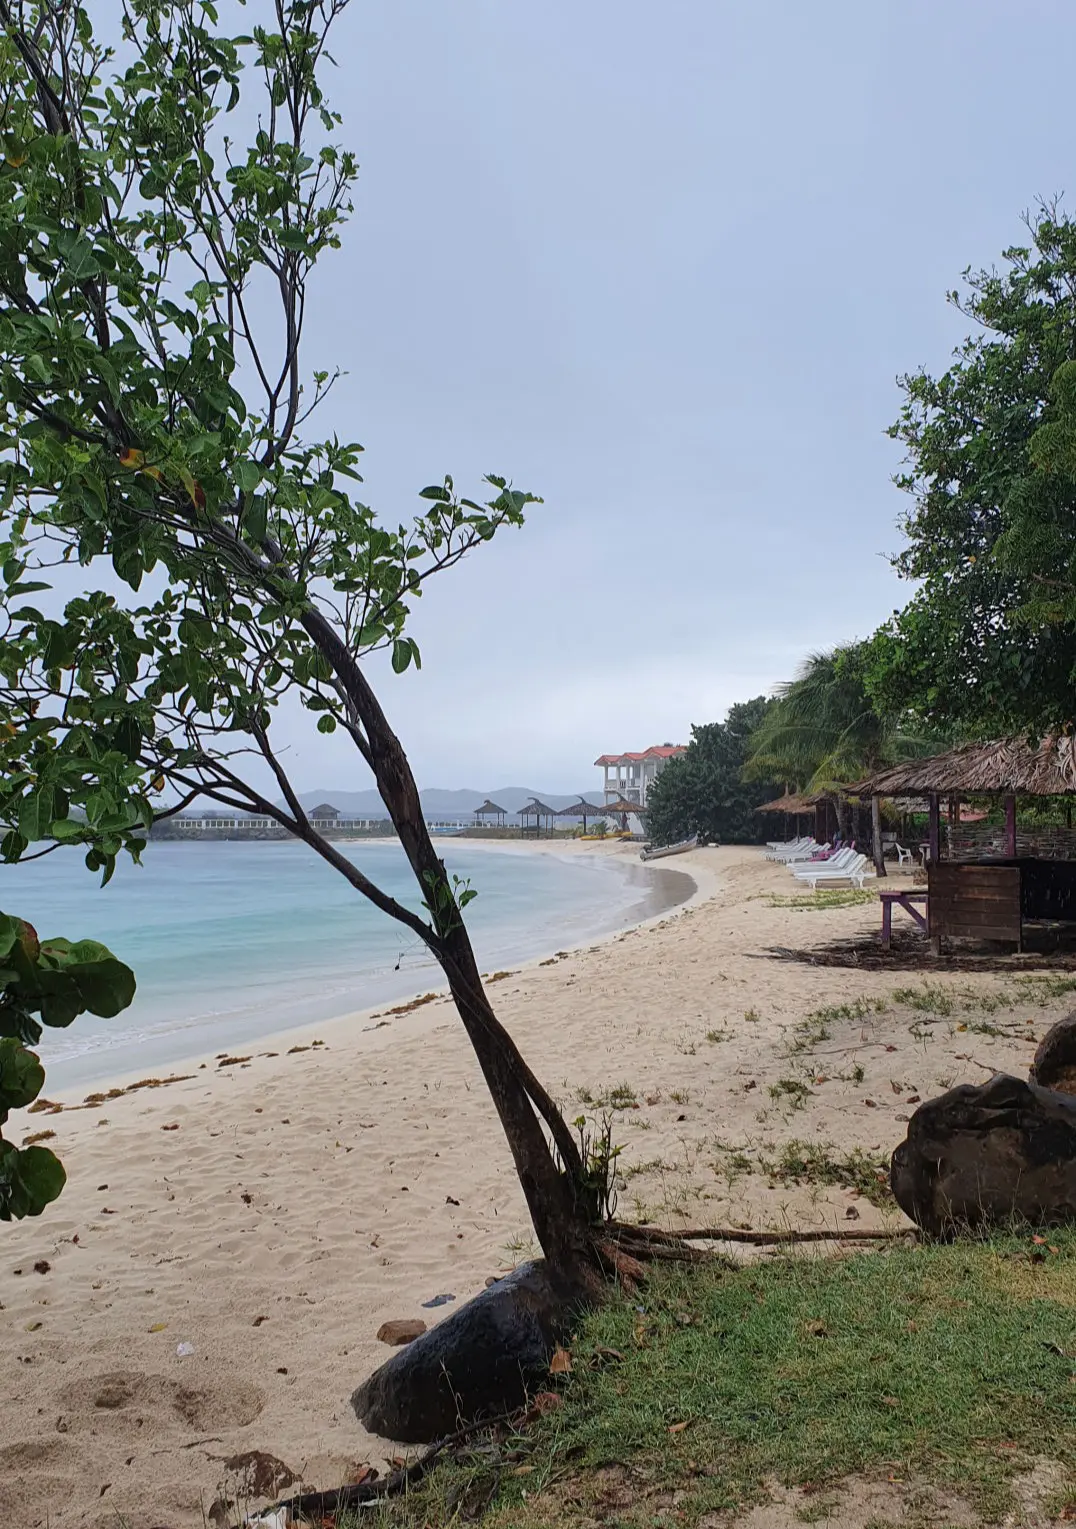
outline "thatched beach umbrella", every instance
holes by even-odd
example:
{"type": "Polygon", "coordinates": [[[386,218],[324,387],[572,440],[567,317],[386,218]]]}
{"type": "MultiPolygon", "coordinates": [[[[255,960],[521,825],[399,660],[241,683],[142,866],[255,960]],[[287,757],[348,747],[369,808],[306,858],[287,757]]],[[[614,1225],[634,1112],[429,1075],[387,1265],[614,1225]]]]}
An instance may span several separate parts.
{"type": "Polygon", "coordinates": [[[627,826],[627,817],[632,814],[641,818],[645,815],[646,809],[638,803],[632,802],[621,796],[616,800],[605,804],[602,812],[620,817],[621,823],[621,829],[625,830],[627,826]]]}
{"type": "Polygon", "coordinates": [[[588,818],[594,819],[602,817],[604,809],[580,798],[578,802],[560,810],[557,815],[561,817],[581,818],[585,834],[588,818]]]}
{"type": "Polygon", "coordinates": [[[787,791],[783,796],[756,807],[754,811],[769,813],[783,812],[791,816],[798,816],[814,813],[818,798],[814,796],[809,797],[798,793],[791,793],[787,791]]]}
{"type": "Polygon", "coordinates": [[[785,795],[756,807],[755,811],[762,813],[785,813],[787,818],[785,828],[787,833],[793,820],[809,815],[817,821],[816,810],[818,797],[789,792],[786,786],[785,795]]]}
{"type": "Polygon", "coordinates": [[[535,797],[518,812],[521,819],[521,831],[526,832],[527,828],[526,819],[532,815],[535,819],[535,834],[540,833],[541,819],[546,818],[547,832],[551,831],[552,820],[557,814],[556,810],[535,797]]]}
{"type": "Polygon", "coordinates": [[[474,811],[475,826],[483,826],[482,820],[488,817],[496,817],[498,827],[505,827],[506,809],[493,802],[488,798],[474,811]]]}

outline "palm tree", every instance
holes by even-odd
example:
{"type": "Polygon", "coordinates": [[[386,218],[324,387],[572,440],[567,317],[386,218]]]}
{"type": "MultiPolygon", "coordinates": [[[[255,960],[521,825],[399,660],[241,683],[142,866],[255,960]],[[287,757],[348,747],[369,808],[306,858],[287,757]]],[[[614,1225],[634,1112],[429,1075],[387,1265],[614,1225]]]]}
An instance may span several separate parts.
{"type": "MultiPolygon", "coordinates": [[[[847,645],[807,656],[795,679],[777,688],[777,700],[752,738],[750,758],[744,772],[749,778],[788,779],[807,784],[808,789],[835,791],[841,835],[849,838],[850,812],[846,793],[848,784],[899,760],[923,753],[930,742],[907,732],[907,719],[877,711],[866,687],[862,645],[847,645]]],[[[872,798],[873,856],[878,876],[885,876],[879,798],[872,798]]]]}

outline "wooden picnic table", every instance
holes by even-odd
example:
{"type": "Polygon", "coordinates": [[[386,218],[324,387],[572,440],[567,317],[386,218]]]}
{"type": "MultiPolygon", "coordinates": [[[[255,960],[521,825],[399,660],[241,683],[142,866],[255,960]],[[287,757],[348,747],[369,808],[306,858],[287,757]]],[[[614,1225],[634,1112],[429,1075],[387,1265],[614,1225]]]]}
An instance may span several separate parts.
{"type": "Polygon", "coordinates": [[[893,905],[897,904],[909,913],[921,930],[927,933],[928,919],[926,914],[928,899],[928,892],[924,890],[900,889],[879,890],[878,895],[882,905],[882,950],[889,950],[891,946],[892,918],[893,905]],[[915,904],[923,904],[923,913],[919,911],[915,904]]]}

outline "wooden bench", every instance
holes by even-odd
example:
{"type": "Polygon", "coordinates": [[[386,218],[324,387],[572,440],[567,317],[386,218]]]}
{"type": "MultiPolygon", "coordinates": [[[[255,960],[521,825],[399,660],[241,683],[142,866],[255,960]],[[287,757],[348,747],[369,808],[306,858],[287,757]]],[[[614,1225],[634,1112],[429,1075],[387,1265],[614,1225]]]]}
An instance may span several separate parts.
{"type": "Polygon", "coordinates": [[[882,905],[882,950],[889,950],[891,946],[892,920],[893,905],[897,904],[909,913],[920,929],[926,932],[928,928],[927,908],[928,900],[928,891],[905,890],[879,890],[878,895],[882,905]],[[922,904],[924,911],[920,912],[915,904],[922,904]]]}

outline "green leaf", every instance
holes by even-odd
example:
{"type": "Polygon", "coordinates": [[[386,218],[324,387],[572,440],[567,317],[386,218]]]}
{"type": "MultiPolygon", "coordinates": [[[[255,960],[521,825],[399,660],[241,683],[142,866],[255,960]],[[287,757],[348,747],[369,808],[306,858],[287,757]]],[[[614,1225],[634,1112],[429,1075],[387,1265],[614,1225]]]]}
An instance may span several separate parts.
{"type": "Polygon", "coordinates": [[[236,462],[233,469],[236,482],[241,491],[245,493],[251,493],[258,487],[262,477],[262,470],[259,464],[249,459],[244,458],[236,462]]]}
{"type": "Polygon", "coordinates": [[[82,283],[99,274],[100,266],[90,241],[83,237],[77,237],[69,244],[65,255],[64,264],[66,274],[73,283],[82,283]]]}
{"type": "Polygon", "coordinates": [[[5,1221],[38,1215],[60,1195],[66,1182],[66,1174],[58,1159],[49,1149],[36,1145],[20,1150],[0,1139],[0,1219],[5,1221]]]}
{"type": "Polygon", "coordinates": [[[265,539],[267,530],[267,504],[264,495],[255,495],[249,502],[245,508],[242,519],[243,530],[254,543],[259,544],[265,539]]]}
{"type": "Polygon", "coordinates": [[[16,1108],[24,1108],[37,1098],[44,1084],[45,1072],[39,1058],[16,1039],[8,1037],[0,1040],[0,1107],[5,1111],[16,1108]]]}

